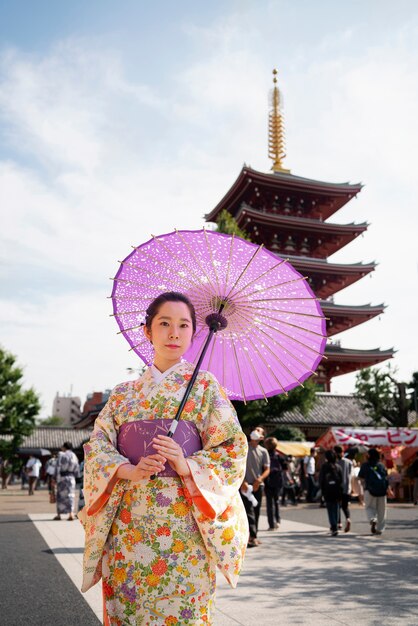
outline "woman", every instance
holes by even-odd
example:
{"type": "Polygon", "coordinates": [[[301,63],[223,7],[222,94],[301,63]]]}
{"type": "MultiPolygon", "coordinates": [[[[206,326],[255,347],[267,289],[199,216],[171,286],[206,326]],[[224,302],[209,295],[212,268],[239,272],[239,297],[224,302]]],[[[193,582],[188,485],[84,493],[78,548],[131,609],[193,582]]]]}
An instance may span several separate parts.
{"type": "Polygon", "coordinates": [[[244,476],[247,450],[247,443],[231,404],[214,377],[209,372],[199,372],[172,440],[166,436],[194,367],[181,359],[191,343],[196,326],[195,313],[191,302],[182,294],[167,292],[156,298],[147,310],[144,329],[145,337],[152,342],[155,352],[154,362],[137,381],[118,384],[97,420],[90,442],[85,446],[84,491],[86,506],[80,514],[86,531],[83,592],[103,577],[104,625],[154,625],[162,626],[211,624],[212,608],[215,589],[215,571],[217,565],[232,586],[236,586],[248,539],[248,524],[238,490],[244,476]]]}
{"type": "Polygon", "coordinates": [[[296,505],[296,482],[287,462],[283,462],[282,465],[283,489],[282,492],[282,506],[287,506],[286,498],[289,497],[293,505],[296,505]]]}
{"type": "Polygon", "coordinates": [[[75,488],[79,470],[79,463],[77,457],[73,451],[71,442],[65,442],[61,450],[58,454],[55,473],[57,514],[53,519],[61,520],[61,514],[68,514],[68,520],[73,522],[74,518],[75,488]]]}
{"type": "Polygon", "coordinates": [[[337,464],[336,454],[331,450],[327,450],[325,453],[326,462],[321,466],[319,480],[320,487],[327,509],[330,527],[332,536],[338,536],[338,521],[339,511],[342,495],[342,490],[343,477],[341,468],[337,464]]]}
{"type": "Polygon", "coordinates": [[[272,531],[279,528],[280,522],[279,498],[283,488],[282,463],[281,457],[277,450],[278,440],[274,437],[268,437],[264,443],[270,457],[270,472],[265,481],[265,489],[267,508],[267,514],[269,526],[269,530],[272,531]]]}

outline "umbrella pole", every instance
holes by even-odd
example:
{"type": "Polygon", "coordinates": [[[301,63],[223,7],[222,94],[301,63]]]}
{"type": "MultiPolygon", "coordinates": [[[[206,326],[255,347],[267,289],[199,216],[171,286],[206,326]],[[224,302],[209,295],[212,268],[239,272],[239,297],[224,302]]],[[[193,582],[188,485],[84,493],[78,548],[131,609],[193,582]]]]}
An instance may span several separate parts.
{"type": "MultiPolygon", "coordinates": [[[[183,397],[181,401],[167,435],[168,437],[172,438],[178,425],[179,420],[192,388],[200,369],[201,365],[214,334],[227,326],[227,321],[225,317],[220,314],[224,307],[223,303],[220,307],[219,312],[208,316],[206,319],[209,329],[210,329],[204,345],[190,380],[187,386],[183,397]]],[[[155,479],[157,475],[153,475],[149,478],[155,479]]]]}

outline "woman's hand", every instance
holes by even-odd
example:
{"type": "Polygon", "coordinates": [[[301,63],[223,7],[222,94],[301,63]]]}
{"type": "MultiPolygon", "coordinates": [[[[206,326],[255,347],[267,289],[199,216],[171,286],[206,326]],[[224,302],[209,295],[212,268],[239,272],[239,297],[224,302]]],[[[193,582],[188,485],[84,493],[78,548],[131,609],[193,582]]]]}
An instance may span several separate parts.
{"type": "Polygon", "coordinates": [[[133,482],[138,482],[142,480],[149,480],[152,475],[156,475],[163,470],[166,461],[165,457],[160,454],[154,454],[141,458],[137,465],[125,464],[119,467],[116,473],[117,478],[129,480],[133,482]]]}
{"type": "Polygon", "coordinates": [[[180,477],[185,478],[191,475],[189,467],[184,457],[182,449],[172,438],[162,435],[158,435],[153,441],[154,448],[168,461],[170,465],[177,473],[180,477]]]}

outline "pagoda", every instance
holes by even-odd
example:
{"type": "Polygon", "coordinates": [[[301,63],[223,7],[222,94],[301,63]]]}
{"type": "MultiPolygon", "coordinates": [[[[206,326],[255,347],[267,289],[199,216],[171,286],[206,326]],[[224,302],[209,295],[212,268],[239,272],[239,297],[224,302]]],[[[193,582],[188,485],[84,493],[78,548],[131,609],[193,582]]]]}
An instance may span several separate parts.
{"type": "MultiPolygon", "coordinates": [[[[327,335],[332,337],[383,313],[385,306],[381,304],[343,305],[334,303],[333,295],[374,271],[375,262],[343,264],[331,262],[329,257],[366,231],[368,226],[367,222],[359,223],[339,224],[328,220],[362,190],[362,184],[330,183],[296,176],[282,166],[285,153],[283,116],[281,106],[281,95],[277,86],[277,71],[273,70],[273,86],[269,116],[269,157],[273,160],[272,173],[263,173],[244,165],[236,181],[218,204],[205,218],[209,222],[216,222],[222,210],[228,211],[253,242],[262,244],[271,251],[289,259],[293,266],[307,278],[327,318],[327,335]]],[[[375,365],[393,356],[393,349],[386,350],[374,349],[368,350],[344,349],[338,341],[329,343],[317,371],[317,383],[323,391],[330,391],[332,377],[375,365]]]]}

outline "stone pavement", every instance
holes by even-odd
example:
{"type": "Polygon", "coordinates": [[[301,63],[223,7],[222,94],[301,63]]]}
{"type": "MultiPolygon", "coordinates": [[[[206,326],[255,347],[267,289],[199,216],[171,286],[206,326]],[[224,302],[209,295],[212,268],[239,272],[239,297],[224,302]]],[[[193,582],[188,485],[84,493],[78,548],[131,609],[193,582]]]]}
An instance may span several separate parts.
{"type": "MultiPolygon", "coordinates": [[[[238,588],[234,590],[219,576],[214,626],[290,626],[296,624],[325,626],[339,624],[369,626],[416,626],[418,622],[418,546],[408,541],[395,540],[354,532],[333,538],[328,535],[323,513],[324,526],[284,518],[279,532],[260,531],[262,545],[248,551],[244,568],[238,588]]],[[[83,531],[79,522],[53,522],[50,514],[39,510],[30,514],[30,518],[63,569],[72,581],[75,589],[80,589],[83,531]]],[[[87,602],[100,622],[102,605],[100,585],[85,594],[76,595],[82,603],[87,602]]],[[[68,617],[67,625],[84,623],[76,618],[79,606],[75,606],[73,615],[68,617]]],[[[262,515],[260,527],[266,528],[266,520],[262,515]]],[[[304,520],[310,511],[299,511],[304,520]]],[[[291,509],[292,517],[297,516],[297,509],[291,509]]],[[[12,621],[13,625],[28,622],[12,621]]],[[[42,626],[53,626],[45,621],[42,626]]],[[[34,495],[33,508],[37,504],[34,495]]],[[[416,511],[411,510],[411,515],[416,515],[416,511]]]]}

